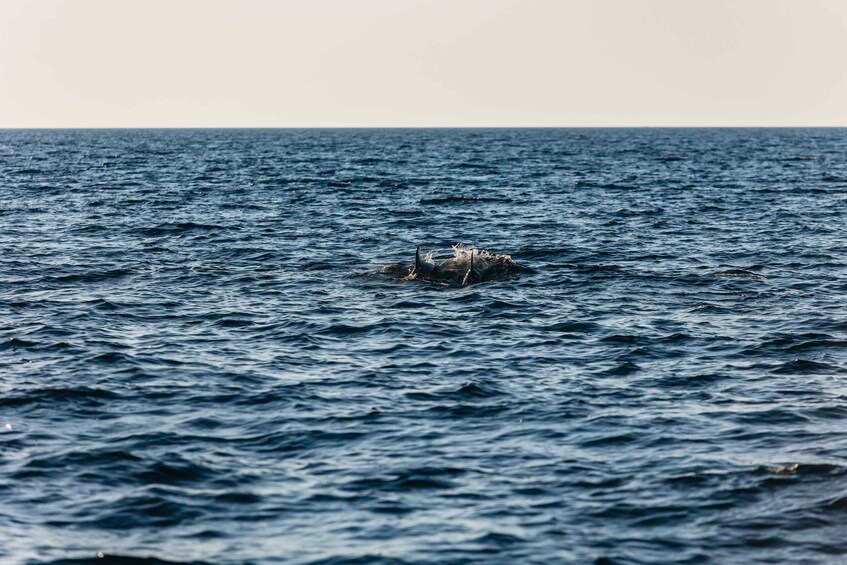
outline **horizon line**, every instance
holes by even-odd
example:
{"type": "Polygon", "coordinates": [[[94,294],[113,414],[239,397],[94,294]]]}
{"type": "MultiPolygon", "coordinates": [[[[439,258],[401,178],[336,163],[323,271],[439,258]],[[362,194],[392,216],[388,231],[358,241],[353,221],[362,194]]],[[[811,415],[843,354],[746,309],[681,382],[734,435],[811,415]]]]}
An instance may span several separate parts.
{"type": "Polygon", "coordinates": [[[477,125],[434,126],[352,126],[345,126],[0,126],[0,131],[27,130],[413,130],[431,130],[512,129],[847,129],[847,125],[578,125],[529,126],[477,125]]]}

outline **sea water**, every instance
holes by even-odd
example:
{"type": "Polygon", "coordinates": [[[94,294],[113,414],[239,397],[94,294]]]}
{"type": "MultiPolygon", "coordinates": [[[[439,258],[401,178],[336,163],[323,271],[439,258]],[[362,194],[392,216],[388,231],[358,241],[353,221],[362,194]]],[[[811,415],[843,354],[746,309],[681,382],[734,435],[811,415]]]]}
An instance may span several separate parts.
{"type": "Polygon", "coordinates": [[[626,563],[835,562],[847,556],[847,129],[463,129],[451,130],[0,130],[0,559],[5,563],[205,562],[214,563],[626,563]],[[415,247],[446,260],[455,244],[511,256],[520,268],[516,278],[461,287],[403,280],[384,271],[385,264],[414,264],[415,247]]]}

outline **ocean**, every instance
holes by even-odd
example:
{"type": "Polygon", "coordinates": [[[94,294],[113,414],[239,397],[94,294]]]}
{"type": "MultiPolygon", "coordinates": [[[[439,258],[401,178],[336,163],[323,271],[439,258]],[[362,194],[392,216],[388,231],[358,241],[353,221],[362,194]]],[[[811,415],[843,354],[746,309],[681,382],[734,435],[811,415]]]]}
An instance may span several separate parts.
{"type": "Polygon", "coordinates": [[[225,130],[1,130],[0,145],[0,558],[3,563],[145,563],[450,564],[479,563],[822,563],[847,561],[847,129],[501,129],[225,130]],[[455,244],[512,257],[515,276],[464,286],[398,277],[415,263],[415,248],[447,260],[455,244]]]}

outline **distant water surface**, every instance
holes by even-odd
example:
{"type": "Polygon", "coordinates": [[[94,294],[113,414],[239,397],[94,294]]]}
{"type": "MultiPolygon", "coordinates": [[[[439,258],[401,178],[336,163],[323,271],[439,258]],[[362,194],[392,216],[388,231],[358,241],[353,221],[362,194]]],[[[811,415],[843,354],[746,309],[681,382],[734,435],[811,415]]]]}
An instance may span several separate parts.
{"type": "Polygon", "coordinates": [[[0,562],[15,563],[187,562],[232,563],[623,563],[842,562],[847,548],[847,129],[550,130],[0,130],[0,562]],[[387,263],[412,263],[416,245],[445,257],[456,242],[510,255],[522,267],[517,279],[462,288],[399,281],[381,270],[387,263]]]}

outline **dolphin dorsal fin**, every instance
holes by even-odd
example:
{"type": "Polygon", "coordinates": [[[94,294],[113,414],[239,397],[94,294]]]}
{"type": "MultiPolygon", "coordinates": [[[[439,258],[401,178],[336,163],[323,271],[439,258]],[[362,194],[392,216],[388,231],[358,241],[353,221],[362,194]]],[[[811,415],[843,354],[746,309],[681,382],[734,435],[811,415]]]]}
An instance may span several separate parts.
{"type": "Polygon", "coordinates": [[[417,275],[422,276],[428,276],[431,272],[433,270],[434,266],[429,263],[424,259],[421,258],[420,247],[416,247],[415,260],[415,266],[412,272],[417,275]]]}
{"type": "Polygon", "coordinates": [[[475,282],[479,282],[479,278],[476,273],[474,269],[473,264],[474,251],[472,248],[471,253],[470,264],[468,269],[462,281],[462,286],[466,286],[475,282]]]}

